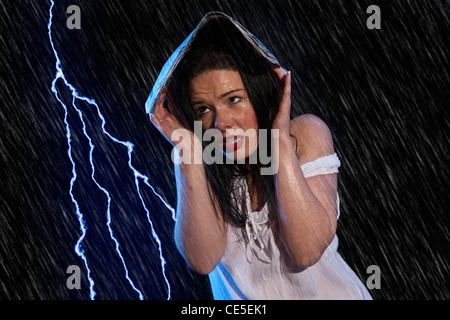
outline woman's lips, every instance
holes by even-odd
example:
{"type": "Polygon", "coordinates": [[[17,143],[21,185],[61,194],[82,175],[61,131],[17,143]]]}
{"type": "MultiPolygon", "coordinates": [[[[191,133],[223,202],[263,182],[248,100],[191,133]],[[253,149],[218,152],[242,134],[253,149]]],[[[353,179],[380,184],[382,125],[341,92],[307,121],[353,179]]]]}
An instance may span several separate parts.
{"type": "Polygon", "coordinates": [[[244,141],[244,137],[242,136],[231,136],[233,137],[223,138],[223,148],[227,151],[235,151],[241,147],[244,141]]]}

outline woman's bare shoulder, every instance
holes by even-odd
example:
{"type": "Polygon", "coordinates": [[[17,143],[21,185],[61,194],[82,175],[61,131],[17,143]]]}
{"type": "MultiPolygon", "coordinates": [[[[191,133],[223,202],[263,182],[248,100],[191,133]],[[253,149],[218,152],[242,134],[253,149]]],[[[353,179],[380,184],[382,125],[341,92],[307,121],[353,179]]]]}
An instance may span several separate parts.
{"type": "Polygon", "coordinates": [[[329,155],[334,153],[334,148],[332,135],[328,126],[322,119],[312,114],[305,114],[293,118],[290,122],[290,134],[296,138],[293,138],[294,149],[301,164],[307,162],[311,161],[323,156],[329,155]]]}

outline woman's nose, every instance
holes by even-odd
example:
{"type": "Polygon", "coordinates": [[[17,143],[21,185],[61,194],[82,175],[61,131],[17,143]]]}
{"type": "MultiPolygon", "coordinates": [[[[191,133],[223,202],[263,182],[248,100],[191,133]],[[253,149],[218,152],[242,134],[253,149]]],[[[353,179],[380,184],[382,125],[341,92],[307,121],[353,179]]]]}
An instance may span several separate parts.
{"type": "Polygon", "coordinates": [[[221,131],[232,128],[233,122],[233,118],[230,112],[225,108],[218,108],[216,109],[215,120],[215,128],[216,128],[221,131]]]}

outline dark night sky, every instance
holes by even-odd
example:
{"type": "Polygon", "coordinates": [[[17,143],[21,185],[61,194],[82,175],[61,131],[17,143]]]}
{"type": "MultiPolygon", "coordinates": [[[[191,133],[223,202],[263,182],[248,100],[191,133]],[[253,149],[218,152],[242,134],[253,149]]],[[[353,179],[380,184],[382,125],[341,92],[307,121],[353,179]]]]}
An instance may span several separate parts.
{"type": "MultiPolygon", "coordinates": [[[[176,202],[175,183],[169,143],[152,127],[143,105],[164,62],[207,12],[217,10],[232,16],[261,40],[293,75],[293,115],[312,113],[322,118],[333,132],[336,150],[342,162],[339,175],[339,192],[341,199],[341,216],[338,226],[340,253],[365,284],[368,265],[379,265],[381,272],[381,289],[370,291],[375,299],[449,299],[449,237],[448,208],[449,119],[448,115],[449,77],[448,33],[450,29],[450,4],[443,1],[289,1],[137,1],[114,0],[110,1],[57,1],[53,11],[53,39],[67,79],[84,96],[95,99],[105,118],[107,131],[117,139],[134,143],[133,166],[148,177],[155,190],[174,207],[176,202]],[[66,26],[66,7],[77,4],[81,10],[81,30],[69,30],[66,26]],[[381,30],[368,30],[366,8],[373,3],[381,8],[381,30]]],[[[68,155],[63,109],[49,88],[57,70],[47,31],[50,1],[21,1],[21,4],[2,3],[1,36],[1,132],[0,139],[2,168],[0,214],[0,299],[89,299],[89,287],[83,262],[73,251],[81,232],[69,191],[72,168],[68,155]],[[79,265],[82,272],[81,290],[69,290],[66,286],[68,265],[79,265]]],[[[78,101],[77,105],[84,115],[88,132],[95,144],[94,161],[98,180],[110,191],[112,226],[134,283],[147,299],[165,299],[168,292],[161,272],[158,248],[135,188],[133,175],[129,168],[126,148],[113,142],[102,132],[96,110],[86,102],[78,101]]],[[[88,141],[84,136],[78,115],[71,106],[71,92],[59,81],[56,88],[68,108],[68,119],[72,132],[72,153],[78,176],[74,189],[88,228],[83,244],[99,300],[139,298],[126,279],[106,226],[106,198],[91,180],[88,141]]],[[[146,185],[141,183],[141,192],[161,242],[173,299],[212,299],[207,277],[192,274],[176,250],[172,239],[173,223],[170,212],[146,185]]]]}

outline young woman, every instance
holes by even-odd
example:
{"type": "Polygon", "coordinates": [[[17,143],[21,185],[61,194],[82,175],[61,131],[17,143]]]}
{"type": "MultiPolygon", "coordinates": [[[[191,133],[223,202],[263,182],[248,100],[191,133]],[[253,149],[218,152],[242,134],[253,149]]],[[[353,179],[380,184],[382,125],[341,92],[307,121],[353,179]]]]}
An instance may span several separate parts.
{"type": "Polygon", "coordinates": [[[372,299],[361,282],[337,252],[336,226],[339,215],[339,201],[337,191],[337,174],[340,163],[335,153],[331,134],[326,124],[315,115],[302,115],[290,120],[291,74],[283,69],[273,55],[251,34],[235,21],[222,13],[214,12],[207,15],[171,57],[163,68],[146,104],[152,122],[174,146],[174,160],[183,159],[175,162],[177,189],[177,220],[175,228],[175,243],[192,270],[209,276],[215,299],[372,299]],[[268,165],[261,160],[261,149],[271,150],[272,168],[271,174],[261,174],[268,165]],[[219,152],[227,161],[205,161],[205,151],[211,143],[215,146],[215,160],[219,152]],[[204,139],[202,134],[214,128],[216,133],[212,142],[204,139]],[[195,134],[194,123],[201,124],[202,135],[195,134]],[[261,136],[241,133],[263,132],[269,136],[263,140],[261,136]]]}

